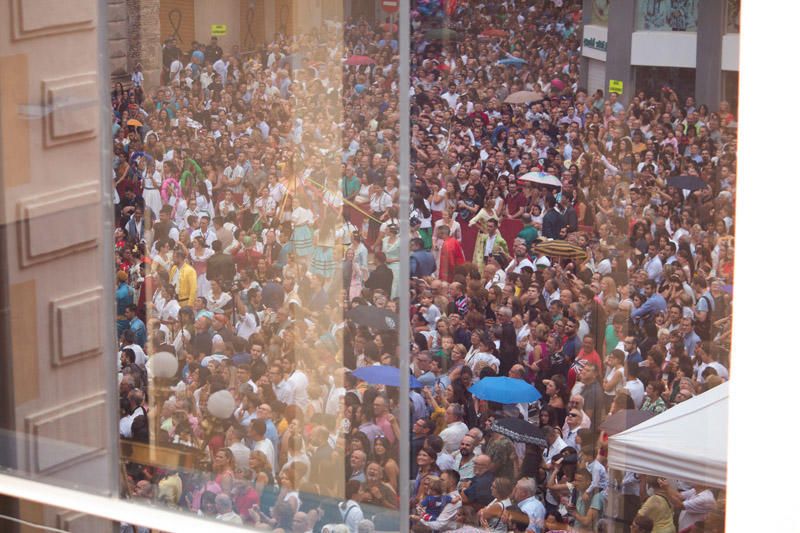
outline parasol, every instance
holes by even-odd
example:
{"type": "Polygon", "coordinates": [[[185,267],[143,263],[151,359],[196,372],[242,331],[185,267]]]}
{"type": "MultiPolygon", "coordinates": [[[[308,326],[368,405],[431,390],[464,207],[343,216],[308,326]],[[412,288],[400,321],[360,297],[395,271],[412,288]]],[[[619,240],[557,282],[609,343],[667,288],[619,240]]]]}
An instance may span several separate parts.
{"type": "Polygon", "coordinates": [[[586,260],[588,256],[585,250],[578,246],[567,241],[561,240],[551,240],[535,245],[534,250],[539,253],[549,256],[571,259],[575,259],[581,261],[586,260]]]}
{"type": "Polygon", "coordinates": [[[521,419],[513,418],[497,419],[491,426],[492,431],[503,435],[516,442],[520,442],[538,445],[544,447],[548,446],[543,429],[521,419]]]}
{"type": "Polygon", "coordinates": [[[502,404],[531,403],[541,398],[541,395],[537,389],[522,379],[511,378],[503,376],[498,377],[486,377],[482,379],[468,389],[477,398],[502,404]]]}
{"type": "Polygon", "coordinates": [[[544,99],[544,95],[541,93],[533,91],[518,91],[507,96],[504,102],[511,104],[526,104],[531,102],[540,101],[544,99]]]}
{"type": "Polygon", "coordinates": [[[497,63],[498,65],[519,67],[528,64],[525,60],[520,58],[511,56],[512,57],[507,57],[498,61],[497,63]]]}
{"type": "Polygon", "coordinates": [[[530,182],[551,187],[561,187],[562,185],[561,181],[555,176],[542,172],[529,172],[519,177],[518,180],[530,182]]]}
{"type": "Polygon", "coordinates": [[[617,412],[610,416],[600,425],[600,429],[605,432],[610,436],[620,433],[645,421],[656,415],[653,412],[634,409],[624,409],[617,412]]]}
{"type": "MultiPolygon", "coordinates": [[[[400,387],[400,371],[397,367],[382,365],[372,365],[359,368],[352,372],[353,376],[370,384],[378,384],[397,387],[400,387]]],[[[423,386],[413,375],[409,375],[409,388],[422,388],[423,386]]]]}
{"type": "Polygon", "coordinates": [[[127,125],[130,126],[138,127],[142,127],[143,124],[138,120],[134,119],[130,119],[127,121],[127,125]]]}

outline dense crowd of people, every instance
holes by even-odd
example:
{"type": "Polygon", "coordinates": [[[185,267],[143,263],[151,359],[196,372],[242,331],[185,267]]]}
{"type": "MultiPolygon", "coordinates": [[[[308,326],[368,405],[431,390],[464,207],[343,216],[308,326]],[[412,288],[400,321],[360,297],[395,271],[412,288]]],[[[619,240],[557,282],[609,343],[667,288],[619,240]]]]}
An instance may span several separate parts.
{"type": "Polygon", "coordinates": [[[117,85],[112,96],[115,186],[120,425],[128,495],[227,522],[280,531],[368,531],[385,525],[399,505],[399,393],[396,385],[360,381],[351,371],[370,364],[398,367],[397,332],[372,328],[344,316],[354,307],[369,305],[396,315],[400,257],[397,212],[397,25],[353,21],[328,23],[307,34],[280,35],[251,54],[224,51],[215,40],[181,50],[171,38],[163,46],[163,76],[151,91],[138,68],[129,87],[117,85]],[[370,58],[364,65],[344,62],[353,55],[370,58]],[[140,445],[152,446],[154,453],[136,454],[140,445]]]}
{"type": "Polygon", "coordinates": [[[617,94],[589,93],[579,84],[581,1],[438,2],[418,0],[412,13],[411,98],[411,281],[412,373],[423,386],[411,391],[411,526],[418,531],[696,531],[723,531],[724,490],[608,469],[608,433],[602,428],[605,418],[622,410],[664,411],[728,379],[736,166],[736,123],[725,101],[715,111],[664,84],[659,94],[635,94],[625,106],[617,94]],[[506,404],[484,399],[471,391],[483,380],[501,376],[533,384],[542,397],[539,401],[506,404]],[[544,442],[529,444],[500,428],[506,418],[526,420],[544,442]]]}
{"type": "Polygon", "coordinates": [[[581,2],[574,0],[478,2],[417,0],[412,10],[410,236],[399,232],[398,26],[351,20],[291,36],[278,35],[253,53],[225,52],[214,39],[182,50],[171,39],[164,43],[162,77],[151,91],[138,68],[129,86],[117,85],[113,93],[120,430],[126,477],[125,494],[227,522],[285,532],[397,530],[397,509],[407,504],[416,531],[720,531],[725,491],[607,468],[608,433],[601,428],[606,417],[625,409],[660,413],[728,379],[736,166],[736,119],[724,101],[715,111],[664,84],[659,94],[637,94],[624,106],[617,94],[589,93],[579,85],[581,2]],[[357,378],[358,371],[374,365],[398,369],[401,342],[410,342],[414,386],[402,406],[398,387],[357,378]],[[481,399],[470,390],[483,379],[516,378],[538,389],[540,401],[506,404],[481,399]],[[547,444],[522,443],[497,428],[506,419],[524,419],[547,444]],[[380,328],[369,316],[395,317],[408,312],[412,339],[399,339],[392,319],[380,328]],[[411,480],[401,479],[398,451],[401,439],[410,438],[411,480]],[[399,309],[399,291],[410,290],[411,310],[399,309]],[[410,260],[411,280],[400,280],[400,261],[410,260]],[[400,411],[410,409],[411,428],[399,427],[400,411]],[[135,451],[140,444],[155,447],[148,461],[135,451]],[[401,483],[410,484],[411,501],[399,501],[401,483]],[[399,256],[402,238],[409,238],[411,258],[399,256]]]}

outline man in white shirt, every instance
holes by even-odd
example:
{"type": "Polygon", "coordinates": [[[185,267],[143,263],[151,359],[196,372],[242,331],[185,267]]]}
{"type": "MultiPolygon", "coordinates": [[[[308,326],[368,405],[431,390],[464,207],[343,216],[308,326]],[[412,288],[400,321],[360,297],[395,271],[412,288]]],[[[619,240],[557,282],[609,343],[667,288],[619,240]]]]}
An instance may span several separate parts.
{"type": "Polygon", "coordinates": [[[270,365],[268,376],[273,388],[275,394],[278,401],[287,405],[292,404],[294,400],[294,392],[290,383],[284,379],[283,369],[280,363],[276,362],[270,365]]]}
{"type": "Polygon", "coordinates": [[[215,506],[218,513],[215,518],[220,521],[239,525],[243,524],[241,517],[234,512],[231,497],[224,493],[216,494],[215,502],[215,506]]]}
{"type": "Polygon", "coordinates": [[[204,240],[206,245],[210,247],[213,242],[217,239],[214,229],[210,227],[210,217],[207,213],[203,213],[200,218],[200,226],[191,233],[190,237],[193,241],[197,237],[202,237],[204,240]]]}
{"type": "Polygon", "coordinates": [[[549,469],[551,465],[551,459],[567,446],[566,442],[559,435],[554,428],[547,426],[545,429],[545,438],[548,444],[547,448],[543,450],[542,455],[545,467],[549,469]]]}
{"type": "Polygon", "coordinates": [[[629,393],[634,402],[635,408],[640,409],[644,399],[644,384],[638,379],[639,371],[639,363],[630,360],[626,365],[626,374],[628,378],[624,386],[625,390],[629,393]]]}
{"type": "Polygon", "coordinates": [[[647,272],[648,278],[658,283],[661,283],[663,269],[663,265],[655,244],[650,244],[648,247],[648,254],[644,266],[645,271],[647,272]]]}
{"type": "Polygon", "coordinates": [[[473,436],[467,434],[462,438],[459,449],[454,455],[455,468],[462,479],[471,479],[474,475],[475,448],[476,440],[473,436]]]}
{"type": "Polygon", "coordinates": [[[293,398],[291,403],[299,407],[305,411],[309,401],[307,389],[308,387],[308,378],[304,373],[296,368],[296,362],[292,354],[287,354],[283,359],[282,363],[284,372],[287,376],[286,380],[290,385],[293,391],[293,398]]]}
{"type": "Polygon", "coordinates": [[[515,244],[514,249],[514,258],[508,265],[505,270],[506,273],[514,273],[518,274],[521,273],[523,267],[528,267],[535,271],[534,266],[528,257],[525,245],[523,244],[515,244]]]}
{"type": "Polygon", "coordinates": [[[531,478],[523,478],[518,481],[512,494],[512,499],[520,509],[524,513],[528,516],[529,523],[526,531],[533,533],[542,533],[544,529],[545,514],[546,514],[544,505],[535,497],[536,491],[536,481],[531,478]]]}
{"type": "Polygon", "coordinates": [[[230,449],[233,454],[235,463],[237,468],[248,468],[251,449],[244,443],[244,439],[247,433],[245,428],[239,424],[234,424],[229,427],[225,434],[225,446],[230,449]]]}
{"type": "MultiPolygon", "coordinates": [[[[454,522],[456,515],[462,504],[460,499],[456,502],[451,502],[445,505],[436,519],[431,521],[419,520],[420,524],[434,531],[448,531],[455,528],[454,522]]],[[[447,495],[454,499],[458,494],[457,486],[462,477],[454,470],[446,470],[441,473],[441,478],[447,495]]],[[[412,516],[412,520],[418,520],[419,517],[412,516]]]]}
{"type": "Polygon", "coordinates": [[[670,484],[668,491],[672,504],[679,509],[682,509],[679,516],[678,525],[679,530],[683,531],[698,522],[706,519],[709,513],[715,510],[716,506],[716,501],[713,493],[710,488],[700,485],[696,485],[691,489],[678,493],[670,484]]]}
{"type": "Polygon", "coordinates": [[[357,533],[358,529],[358,525],[364,517],[363,512],[358,502],[352,498],[358,494],[360,487],[360,483],[351,481],[346,484],[346,502],[338,504],[339,510],[341,514],[342,520],[347,527],[350,533],[357,533]]]}
{"type": "Polygon", "coordinates": [[[344,384],[345,368],[336,368],[333,373],[333,381],[331,389],[327,397],[327,400],[325,406],[325,413],[331,415],[338,415],[340,398],[345,397],[346,391],[344,384]]]}
{"type": "Polygon", "coordinates": [[[443,93],[441,96],[448,104],[451,109],[455,109],[459,96],[456,90],[456,86],[454,83],[450,83],[447,92],[443,93]]]}
{"type": "Polygon", "coordinates": [[[266,430],[266,423],[260,419],[254,419],[250,424],[248,431],[248,437],[251,442],[250,447],[252,451],[259,451],[263,453],[269,461],[274,476],[276,472],[277,456],[273,444],[269,439],[265,438],[266,430]]]}
{"type": "Polygon", "coordinates": [[[569,446],[577,449],[576,439],[578,431],[581,430],[582,412],[576,408],[570,408],[567,414],[565,423],[566,427],[566,432],[563,433],[563,441],[569,446]]]}
{"type": "Polygon", "coordinates": [[[460,444],[463,438],[467,433],[469,429],[467,425],[463,422],[464,416],[463,406],[455,403],[447,407],[445,414],[445,421],[447,425],[439,434],[444,443],[444,451],[449,454],[452,454],[459,450],[460,444]]]}
{"type": "Polygon", "coordinates": [[[128,401],[133,410],[130,414],[120,419],[119,426],[119,432],[121,437],[126,438],[133,438],[132,429],[133,423],[135,419],[141,416],[146,416],[145,409],[141,406],[144,402],[144,393],[138,389],[132,389],[128,395],[128,401]]]}
{"type": "Polygon", "coordinates": [[[722,364],[717,361],[713,350],[707,341],[703,341],[698,343],[695,349],[695,354],[699,357],[701,364],[697,366],[696,373],[696,381],[701,384],[705,383],[705,379],[703,376],[703,372],[709,367],[714,369],[719,377],[726,381],[729,379],[729,374],[727,369],[722,364]]]}

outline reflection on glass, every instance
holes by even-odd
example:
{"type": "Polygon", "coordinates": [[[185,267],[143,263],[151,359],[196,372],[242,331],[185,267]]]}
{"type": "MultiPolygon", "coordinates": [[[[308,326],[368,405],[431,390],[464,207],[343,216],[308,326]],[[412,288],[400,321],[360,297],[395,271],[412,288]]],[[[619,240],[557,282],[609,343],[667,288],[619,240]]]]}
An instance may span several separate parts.
{"type": "Polygon", "coordinates": [[[138,68],[129,84],[114,91],[114,164],[118,192],[116,242],[118,333],[120,337],[120,431],[127,495],[232,523],[297,531],[319,531],[326,525],[346,524],[352,532],[365,519],[382,529],[397,529],[399,420],[397,317],[399,246],[397,211],[397,26],[394,22],[344,18],[341,4],[306,13],[300,3],[277,3],[274,38],[264,39],[263,20],[248,9],[248,35],[231,35],[215,26],[218,36],[193,44],[168,34],[161,52],[160,79],[148,80],[138,68]]]}
{"type": "MultiPolygon", "coordinates": [[[[443,11],[436,3],[419,2],[413,16],[412,50],[411,303],[412,328],[411,455],[411,526],[418,531],[475,528],[491,531],[627,531],[634,521],[643,531],[655,521],[658,531],[678,531],[702,521],[716,532],[724,515],[724,470],[699,462],[699,474],[666,465],[652,443],[685,434],[681,426],[645,441],[637,463],[615,446],[615,435],[660,416],[668,416],[725,392],[729,366],[736,167],[736,123],[727,101],[714,110],[693,98],[694,83],[678,83],[667,70],[637,71],[637,91],[625,105],[617,94],[590,96],[580,87],[574,27],[581,20],[582,1],[536,4],[534,17],[526,4],[448,3],[443,11]],[[684,503],[687,509],[702,502],[703,512],[672,513],[684,503]]],[[[696,2],[638,2],[649,29],[691,29],[696,17],[696,2]]],[[[702,424],[692,441],[717,451],[724,448],[725,430],[702,424]]],[[[677,447],[676,465],[693,461],[677,447]]]]}
{"type": "Polygon", "coordinates": [[[638,0],[636,4],[636,11],[635,30],[640,31],[696,31],[699,0],[638,0]]]}

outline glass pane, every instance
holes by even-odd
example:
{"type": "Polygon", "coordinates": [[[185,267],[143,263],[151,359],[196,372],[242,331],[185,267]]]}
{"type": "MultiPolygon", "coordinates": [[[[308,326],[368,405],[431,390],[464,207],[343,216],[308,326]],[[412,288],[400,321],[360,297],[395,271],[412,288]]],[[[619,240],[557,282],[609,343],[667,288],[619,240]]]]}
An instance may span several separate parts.
{"type": "Polygon", "coordinates": [[[122,459],[128,482],[127,495],[235,523],[319,531],[323,525],[371,520],[378,529],[396,529],[399,485],[399,384],[396,299],[400,281],[397,206],[397,24],[357,6],[334,2],[251,2],[208,4],[161,1],[158,13],[165,45],[158,55],[143,57],[122,92],[112,94],[116,115],[114,169],[119,180],[117,209],[118,333],[122,338],[121,398],[128,415],[121,420],[122,459]]]}
{"type": "Polygon", "coordinates": [[[636,7],[636,16],[635,27],[637,31],[697,31],[697,19],[699,0],[637,0],[636,7]]]}
{"type": "MultiPolygon", "coordinates": [[[[43,13],[35,3],[6,2],[9,26],[0,36],[0,213],[0,337],[2,396],[0,403],[0,468],[49,483],[73,486],[92,493],[110,494],[117,490],[114,431],[116,404],[113,393],[112,364],[108,355],[115,341],[110,327],[112,294],[108,224],[111,213],[103,154],[108,141],[102,125],[107,124],[102,94],[104,67],[97,58],[101,56],[97,26],[103,17],[95,2],[83,0],[68,8],[60,6],[43,13]]],[[[31,517],[35,523],[57,524],[55,511],[31,517]]]]}
{"type": "Polygon", "coordinates": [[[715,32],[715,27],[695,28],[698,2],[628,2],[628,13],[611,10],[609,24],[629,22],[626,31],[609,31],[607,53],[588,55],[595,72],[583,72],[578,39],[584,1],[535,4],[419,3],[412,17],[412,186],[410,310],[412,330],[411,451],[411,527],[477,527],[485,530],[586,531],[627,531],[637,513],[655,517],[666,531],[682,529],[701,518],[685,512],[675,517],[664,499],[693,499],[692,487],[709,506],[701,519],[718,522],[724,512],[726,415],[701,414],[690,445],[671,445],[687,433],[680,421],[654,436],[647,426],[708,402],[723,406],[729,369],[737,130],[730,104],[718,101],[724,93],[706,95],[719,103],[707,104],[694,97],[703,89],[693,68],[632,66],[619,40],[631,39],[635,29],[677,29],[715,32]],[[668,456],[695,469],[669,469],[662,458],[668,456]],[[583,87],[597,79],[602,87],[590,96],[583,87]],[[696,443],[715,453],[697,455],[696,443]],[[643,440],[619,448],[641,432],[643,440]]]}

